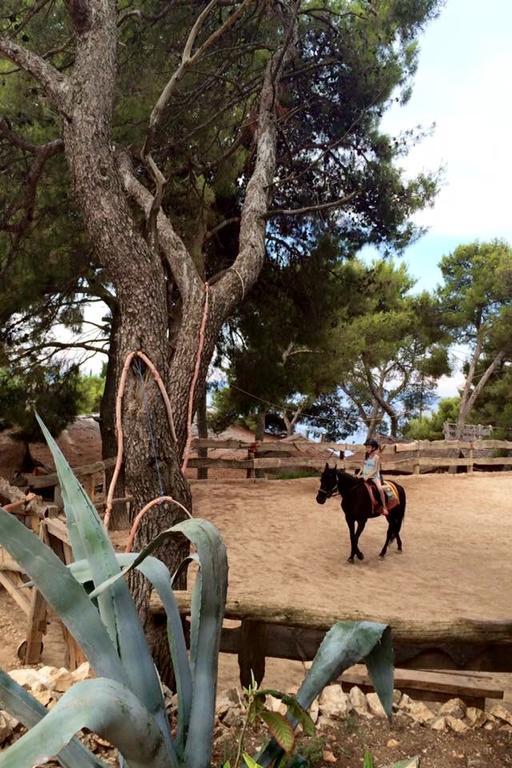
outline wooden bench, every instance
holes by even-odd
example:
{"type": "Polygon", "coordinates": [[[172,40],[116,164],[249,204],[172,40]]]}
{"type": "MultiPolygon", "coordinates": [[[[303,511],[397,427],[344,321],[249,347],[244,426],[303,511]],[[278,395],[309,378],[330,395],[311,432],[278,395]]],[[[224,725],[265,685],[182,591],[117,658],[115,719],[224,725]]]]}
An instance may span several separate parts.
{"type": "MultiPolygon", "coordinates": [[[[488,672],[512,672],[512,621],[493,621],[456,618],[449,620],[434,619],[427,621],[405,618],[365,617],[341,610],[334,613],[275,604],[271,605],[251,600],[242,601],[228,598],[220,646],[221,652],[236,654],[238,658],[241,685],[250,685],[252,671],[258,684],[264,679],[266,657],[287,659],[306,662],[312,660],[327,630],[337,621],[371,619],[391,624],[398,688],[419,698],[422,690],[436,700],[457,696],[473,704],[487,698],[501,698],[504,694],[487,678],[479,677],[473,670],[484,670],[488,672]],[[451,670],[463,669],[472,668],[464,673],[438,671],[444,668],[451,670]],[[421,670],[437,670],[427,673],[421,670]],[[411,669],[418,670],[417,676],[411,669]]],[[[184,620],[190,612],[190,593],[176,591],[176,597],[184,620]]],[[[157,597],[152,596],[151,610],[161,625],[162,607],[157,597]]],[[[369,681],[360,678],[351,681],[348,677],[341,681],[347,684],[369,685],[369,681]]]]}
{"type": "MultiPolygon", "coordinates": [[[[414,699],[443,702],[453,698],[460,698],[468,706],[472,706],[484,709],[486,699],[502,699],[504,695],[504,690],[494,683],[491,676],[476,672],[451,670],[420,670],[395,668],[394,675],[394,687],[407,694],[414,699]]],[[[341,676],[340,680],[343,690],[347,691],[356,685],[365,692],[372,691],[373,687],[365,667],[360,664],[349,669],[341,676]]]]}

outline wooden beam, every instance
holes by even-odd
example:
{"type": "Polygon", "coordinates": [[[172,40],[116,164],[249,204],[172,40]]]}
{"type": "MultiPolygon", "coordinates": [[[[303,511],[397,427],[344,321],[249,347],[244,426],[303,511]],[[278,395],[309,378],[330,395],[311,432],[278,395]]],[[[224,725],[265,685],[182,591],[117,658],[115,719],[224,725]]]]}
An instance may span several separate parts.
{"type": "Polygon", "coordinates": [[[6,590],[10,596],[18,605],[25,614],[29,616],[31,607],[30,605],[29,588],[23,586],[23,580],[21,574],[18,572],[14,572],[0,571],[0,583],[6,590]]]}
{"type": "MultiPolygon", "coordinates": [[[[340,611],[332,612],[275,604],[271,605],[253,600],[227,599],[225,613],[226,619],[261,621],[270,624],[282,624],[286,626],[308,628],[325,631],[338,621],[349,620],[370,620],[383,622],[391,626],[394,639],[414,644],[457,642],[461,644],[490,643],[497,644],[512,645],[512,619],[504,620],[461,618],[421,620],[402,616],[396,617],[379,614],[369,616],[360,612],[340,611]]],[[[181,613],[186,614],[190,612],[190,593],[176,590],[175,594],[181,613]]],[[[163,609],[157,595],[151,597],[151,610],[156,613],[161,613],[163,609]]]]}

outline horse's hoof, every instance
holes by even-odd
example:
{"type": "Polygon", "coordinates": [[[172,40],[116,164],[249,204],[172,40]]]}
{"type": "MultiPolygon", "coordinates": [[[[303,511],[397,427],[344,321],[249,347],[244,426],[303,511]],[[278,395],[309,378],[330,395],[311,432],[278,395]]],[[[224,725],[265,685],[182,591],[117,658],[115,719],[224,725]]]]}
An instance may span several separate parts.
{"type": "Polygon", "coordinates": [[[403,554],[403,550],[400,548],[398,549],[397,550],[397,554],[403,554]]]}
{"type": "Polygon", "coordinates": [[[347,560],[348,563],[350,564],[354,564],[354,559],[353,557],[349,557],[347,560]]]}
{"type": "Polygon", "coordinates": [[[357,552],[356,555],[359,560],[364,560],[364,556],[362,552],[357,552]]]}
{"type": "Polygon", "coordinates": [[[381,553],[379,555],[379,559],[382,560],[385,558],[385,554],[381,553]]]}

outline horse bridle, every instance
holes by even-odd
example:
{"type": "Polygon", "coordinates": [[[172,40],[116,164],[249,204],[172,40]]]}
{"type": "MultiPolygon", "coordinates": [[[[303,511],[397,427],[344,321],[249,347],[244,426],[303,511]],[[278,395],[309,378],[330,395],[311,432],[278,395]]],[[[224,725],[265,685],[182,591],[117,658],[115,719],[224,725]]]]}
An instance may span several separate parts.
{"type": "Polygon", "coordinates": [[[322,494],[326,496],[326,498],[331,498],[331,497],[339,494],[339,491],[337,485],[337,478],[334,485],[331,490],[324,490],[324,489],[320,487],[317,493],[318,494],[322,494]]]}

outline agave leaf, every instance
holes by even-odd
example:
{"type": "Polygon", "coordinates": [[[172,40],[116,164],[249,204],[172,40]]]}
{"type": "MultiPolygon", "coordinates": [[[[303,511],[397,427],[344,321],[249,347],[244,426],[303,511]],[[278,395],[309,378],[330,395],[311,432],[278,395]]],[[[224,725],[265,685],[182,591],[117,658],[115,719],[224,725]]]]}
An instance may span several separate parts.
{"type": "Polygon", "coordinates": [[[59,558],[30,531],[12,515],[0,507],[0,541],[2,545],[29,575],[45,599],[60,618],[81,647],[96,673],[101,676],[107,676],[121,683],[128,684],[128,679],[110,639],[97,611],[83,588],[74,578],[59,558]]]}
{"type": "MultiPolygon", "coordinates": [[[[32,727],[48,714],[48,710],[5,672],[0,669],[0,705],[28,728],[32,727]]],[[[63,768],[108,768],[107,764],[102,761],[85,747],[74,737],[59,754],[58,759],[63,768]]]]}
{"type": "Polygon", "coordinates": [[[379,642],[377,642],[371,652],[366,656],[365,661],[367,668],[375,690],[380,700],[387,717],[391,722],[392,716],[392,701],[394,681],[394,658],[391,635],[391,631],[388,626],[384,631],[379,642]]]}
{"type": "MultiPolygon", "coordinates": [[[[336,623],[326,634],[319,648],[308,673],[300,688],[296,698],[304,708],[309,709],[313,701],[326,685],[339,677],[344,670],[369,656],[377,644],[381,642],[384,633],[388,627],[380,623],[362,621],[358,622],[345,621],[336,623]]],[[[378,663],[387,663],[387,658],[383,657],[375,661],[374,670],[378,663]]],[[[393,679],[392,675],[386,679],[390,685],[392,697],[393,679]]]]}
{"type": "MultiPolygon", "coordinates": [[[[167,630],[171,655],[176,682],[179,705],[178,710],[178,719],[176,739],[176,749],[180,753],[184,746],[184,738],[190,715],[192,695],[192,680],[180,612],[170,585],[171,581],[169,570],[159,559],[149,556],[144,561],[140,562],[135,566],[150,582],[161,599],[167,618],[167,630]]],[[[68,566],[76,579],[82,583],[86,583],[92,581],[89,564],[83,560],[73,563],[68,566]]],[[[124,569],[123,574],[129,571],[139,556],[137,553],[116,553],[117,563],[124,569]]],[[[101,590],[107,589],[108,585],[102,584],[92,595],[101,590]]]]}
{"type": "Polygon", "coordinates": [[[260,715],[261,719],[266,723],[273,737],[277,743],[283,750],[287,754],[291,753],[295,744],[295,738],[294,729],[289,721],[282,713],[265,710],[260,715]]]}
{"type": "MultiPolygon", "coordinates": [[[[326,634],[318,650],[311,667],[295,698],[304,709],[308,709],[326,685],[338,678],[343,671],[368,656],[380,641],[388,625],[372,622],[355,622],[346,621],[336,623],[326,634]]],[[[265,768],[271,765],[282,756],[283,751],[272,739],[255,759],[265,768]]],[[[392,698],[393,679],[381,674],[378,684],[384,686],[390,678],[391,693],[385,695],[385,702],[392,698]]],[[[375,658],[375,666],[388,663],[387,657],[384,653],[381,657],[375,658]]],[[[296,724],[292,718],[292,725],[296,724]]]]}
{"type": "Polygon", "coordinates": [[[227,560],[225,547],[217,530],[209,521],[198,519],[188,519],[159,534],[138,556],[131,565],[109,579],[92,593],[91,597],[115,583],[124,575],[137,566],[170,536],[182,532],[197,549],[201,567],[192,607],[191,652],[191,663],[193,678],[192,704],[189,727],[185,750],[185,757],[188,768],[201,768],[209,763],[215,715],[215,703],[219,646],[227,589],[227,560]]]}
{"type": "MultiPolygon", "coordinates": [[[[163,733],[170,737],[160,682],[139,619],[137,610],[127,585],[123,580],[119,580],[112,589],[97,596],[101,616],[118,651],[132,689],[148,709],[158,717],[163,733]]],[[[98,585],[120,572],[114,549],[94,506],[76,478],[59,448],[40,418],[36,415],[53,457],[61,487],[68,526],[71,526],[70,537],[72,545],[80,554],[80,558],[75,554],[76,559],[88,559],[94,584],[98,585]]]]}
{"type": "Polygon", "coordinates": [[[168,752],[159,727],[154,718],[127,687],[103,678],[78,683],[69,690],[38,724],[8,749],[0,754],[0,768],[16,768],[39,765],[61,751],[79,730],[87,728],[95,732],[118,748],[125,758],[128,768],[177,768],[177,762],[168,752]]]}
{"type": "Polygon", "coordinates": [[[261,768],[257,762],[247,753],[243,753],[243,758],[247,768],[261,768]]]}

